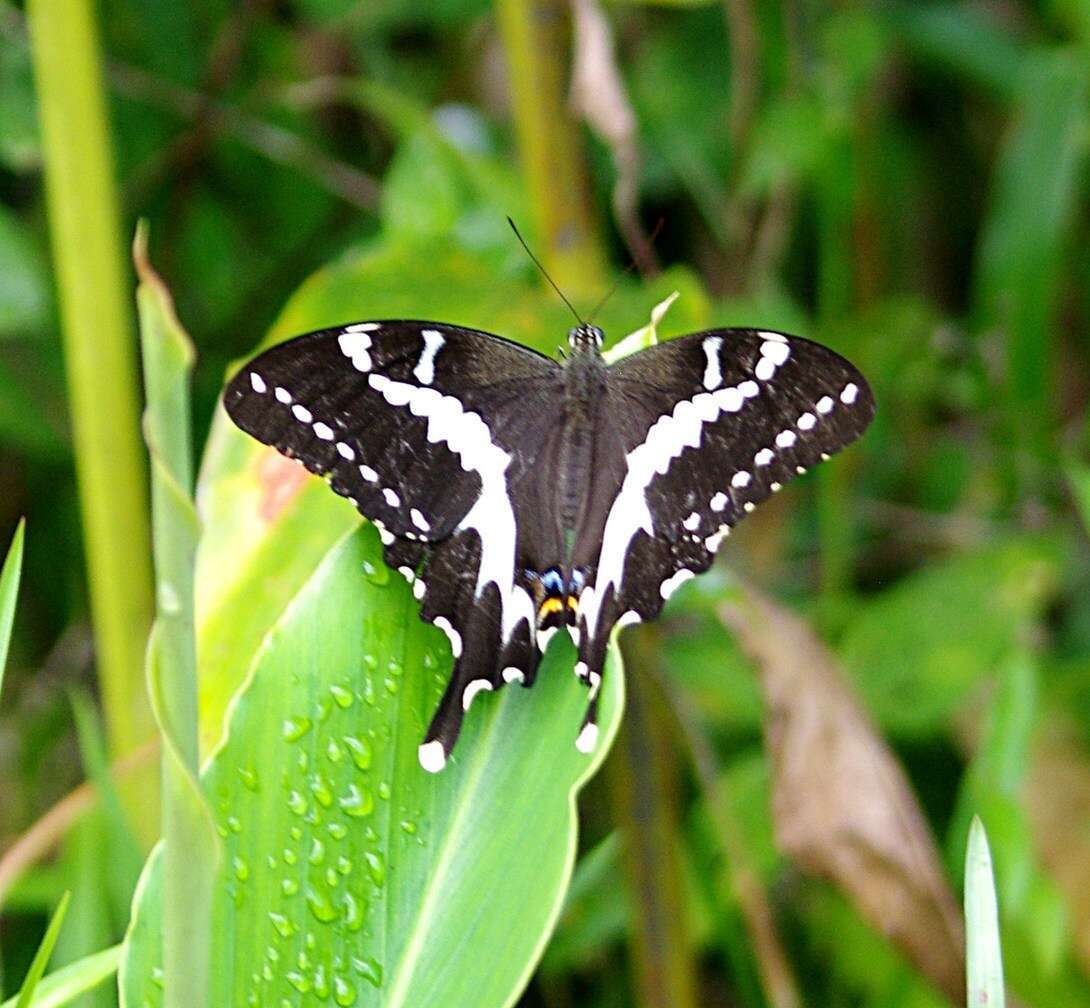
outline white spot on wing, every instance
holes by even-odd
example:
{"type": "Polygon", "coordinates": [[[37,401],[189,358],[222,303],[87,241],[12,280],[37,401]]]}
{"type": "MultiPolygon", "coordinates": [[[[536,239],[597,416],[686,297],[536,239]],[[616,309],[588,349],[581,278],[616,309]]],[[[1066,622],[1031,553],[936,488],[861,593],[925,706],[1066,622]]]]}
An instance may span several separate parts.
{"type": "Polygon", "coordinates": [[[790,348],[786,341],[782,338],[775,340],[768,340],[762,344],[760,349],[762,357],[771,360],[776,367],[782,366],[786,362],[790,355],[790,348]]]}
{"type": "Polygon", "coordinates": [[[774,454],[770,448],[763,448],[756,453],[754,457],[754,463],[758,466],[764,466],[770,464],[774,457],[774,454]]]}
{"type": "Polygon", "coordinates": [[[421,511],[413,507],[410,511],[410,519],[415,526],[424,532],[429,531],[430,527],[429,523],[424,517],[421,511]]]}
{"type": "Polygon", "coordinates": [[[250,372],[250,382],[253,389],[256,393],[262,394],[267,391],[267,386],[262,377],[255,372],[250,372]]]}
{"type": "Polygon", "coordinates": [[[433,621],[435,626],[442,630],[449,640],[452,652],[455,659],[459,658],[462,652],[462,639],[460,633],[454,628],[446,617],[442,616],[438,616],[433,621]]]}
{"type": "Polygon", "coordinates": [[[292,396],[284,387],[277,386],[274,393],[276,399],[283,404],[287,405],[292,402],[292,396]]]}
{"type": "Polygon", "coordinates": [[[832,411],[835,405],[833,399],[827,395],[819,399],[816,405],[817,411],[821,414],[827,414],[832,411]]]}
{"type": "Polygon", "coordinates": [[[627,610],[616,622],[616,627],[622,628],[642,622],[639,613],[634,610],[627,610]]]}
{"type": "Polygon", "coordinates": [[[521,683],[525,681],[525,676],[522,670],[513,666],[508,666],[503,669],[501,674],[504,681],[508,683],[521,683]]]}
{"type": "Polygon", "coordinates": [[[682,523],[684,528],[689,531],[695,530],[700,525],[700,516],[698,512],[695,511],[690,513],[682,523]]]}
{"type": "Polygon", "coordinates": [[[854,383],[848,383],[841,392],[840,397],[841,401],[847,405],[852,405],[856,400],[859,391],[858,386],[854,383]]]}
{"type": "Polygon", "coordinates": [[[798,438],[793,430],[783,430],[775,438],[776,445],[782,448],[788,448],[793,446],[798,438]]]}
{"type": "Polygon", "coordinates": [[[536,638],[538,649],[541,653],[545,652],[549,642],[558,630],[558,628],[554,626],[536,630],[536,638]]]}
{"type": "Polygon", "coordinates": [[[762,381],[769,381],[775,373],[776,367],[775,363],[768,357],[762,356],[757,363],[754,372],[757,378],[762,381]]]}
{"type": "Polygon", "coordinates": [[[757,383],[751,379],[747,379],[738,386],[740,391],[745,398],[753,398],[759,394],[759,387],[757,383]]]}
{"type": "Polygon", "coordinates": [[[710,506],[713,511],[719,512],[723,511],[728,501],[728,498],[726,494],[722,492],[718,492],[710,499],[710,506]]]}
{"type": "Polygon", "coordinates": [[[334,439],[334,432],[328,425],[323,422],[319,421],[313,424],[313,429],[315,436],[321,440],[330,441],[334,439]]]}
{"type": "Polygon", "coordinates": [[[695,576],[694,572],[683,567],[670,577],[663,581],[660,586],[660,595],[664,600],[669,599],[674,592],[683,584],[695,576]]]}
{"type": "Polygon", "coordinates": [[[464,689],[462,699],[463,710],[468,711],[471,705],[473,700],[478,693],[484,691],[491,691],[493,688],[492,683],[487,679],[482,678],[471,681],[464,689]]]}
{"type": "Polygon", "coordinates": [[[369,350],[372,344],[372,340],[368,333],[379,327],[374,323],[363,323],[348,327],[338,336],[338,344],[343,354],[350,359],[355,369],[362,372],[371,371],[372,362],[369,350]]]}
{"type": "Polygon", "coordinates": [[[355,458],[355,451],[351,446],[344,442],[337,442],[337,450],[341,457],[348,461],[353,461],[355,458]]]}
{"type": "Polygon", "coordinates": [[[446,756],[441,742],[437,739],[418,746],[418,759],[423,769],[430,773],[436,773],[444,768],[446,761],[446,756]]]}
{"type": "Polygon", "coordinates": [[[719,358],[719,351],[722,344],[722,338],[717,336],[711,336],[704,339],[702,346],[707,359],[707,363],[704,374],[703,383],[705,388],[709,390],[717,389],[722,383],[722,375],[719,358]]]}
{"type": "Polygon", "coordinates": [[[359,470],[362,477],[369,482],[377,482],[378,478],[378,472],[366,464],[360,464],[359,470]]]}
{"type": "Polygon", "coordinates": [[[421,334],[424,341],[424,346],[417,364],[413,371],[414,375],[421,384],[430,385],[434,378],[434,368],[436,356],[446,342],[441,333],[433,329],[424,329],[421,334]]]}
{"type": "Polygon", "coordinates": [[[591,754],[596,746],[598,735],[598,726],[592,722],[588,722],[582,729],[576,741],[576,746],[577,750],[585,754],[591,754]]]}
{"type": "Polygon", "coordinates": [[[800,416],[796,422],[796,426],[801,430],[806,431],[813,429],[816,422],[816,417],[811,412],[805,412],[800,416]]]}
{"type": "Polygon", "coordinates": [[[384,488],[382,492],[386,503],[392,508],[398,508],[401,503],[400,497],[398,495],[392,488],[384,488]]]}
{"type": "Polygon", "coordinates": [[[742,470],[735,473],[731,481],[731,486],[738,488],[742,488],[747,487],[751,480],[750,472],[742,470]]]}
{"type": "Polygon", "coordinates": [[[300,404],[295,404],[292,408],[292,412],[296,419],[303,423],[310,423],[313,419],[312,413],[304,406],[300,404]]]}
{"type": "Polygon", "coordinates": [[[417,601],[421,600],[426,592],[426,583],[421,579],[417,579],[413,584],[412,588],[414,597],[417,601]]]}

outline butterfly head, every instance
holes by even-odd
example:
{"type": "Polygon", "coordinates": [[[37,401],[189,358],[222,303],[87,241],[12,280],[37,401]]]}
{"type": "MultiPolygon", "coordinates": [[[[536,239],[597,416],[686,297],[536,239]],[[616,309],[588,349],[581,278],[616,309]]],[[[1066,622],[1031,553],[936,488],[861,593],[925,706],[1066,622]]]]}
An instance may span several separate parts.
{"type": "Polygon", "coordinates": [[[601,329],[588,323],[582,323],[569,331],[568,338],[570,347],[573,352],[592,350],[600,350],[603,340],[603,333],[601,329]]]}

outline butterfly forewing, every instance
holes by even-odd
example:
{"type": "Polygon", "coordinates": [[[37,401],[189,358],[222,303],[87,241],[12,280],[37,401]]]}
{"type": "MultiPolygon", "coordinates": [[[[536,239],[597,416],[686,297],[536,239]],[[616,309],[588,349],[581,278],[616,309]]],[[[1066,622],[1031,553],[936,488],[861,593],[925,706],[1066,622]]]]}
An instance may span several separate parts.
{"type": "Polygon", "coordinates": [[[539,418],[555,395],[560,367],[554,361],[502,339],[477,331],[430,322],[363,322],[315,332],[273,347],[243,367],[229,385],[223,400],[229,415],[242,429],[328,479],[332,487],[380,527],[388,562],[412,581],[424,616],[446,632],[456,659],[454,678],[427,738],[442,743],[426,757],[436,764],[454,743],[467,697],[510,681],[532,681],[537,661],[529,587],[515,566],[515,555],[548,551],[556,531],[533,521],[516,521],[514,501],[549,433],[539,418]]]}
{"type": "Polygon", "coordinates": [[[867,382],[851,364],[831,350],[807,340],[774,332],[723,328],[668,341],[616,362],[608,371],[607,390],[614,436],[624,441],[625,466],[602,530],[592,594],[584,608],[583,630],[589,667],[594,668],[609,628],[620,618],[654,619],[671,592],[687,578],[708,568],[723,539],[745,514],[794,477],[858,438],[873,417],[874,403],[867,382]]]}

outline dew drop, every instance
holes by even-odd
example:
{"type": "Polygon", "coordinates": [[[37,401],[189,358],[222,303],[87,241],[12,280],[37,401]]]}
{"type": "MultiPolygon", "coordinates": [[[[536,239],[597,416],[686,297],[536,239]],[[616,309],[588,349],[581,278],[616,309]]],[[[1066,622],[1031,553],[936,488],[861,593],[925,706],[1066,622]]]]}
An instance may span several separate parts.
{"type": "Polygon", "coordinates": [[[362,698],[367,705],[374,707],[376,704],[376,698],[373,680],[371,676],[366,676],[364,680],[362,698]]]}
{"type": "Polygon", "coordinates": [[[242,826],[240,819],[236,816],[230,816],[226,821],[227,826],[230,831],[236,834],[241,834],[242,826]]]}
{"type": "Polygon", "coordinates": [[[331,738],[328,742],[326,748],[326,758],[335,765],[340,763],[344,757],[344,750],[336,740],[331,738]]]}
{"type": "Polygon", "coordinates": [[[385,800],[389,800],[391,793],[391,789],[389,783],[385,781],[381,781],[378,787],[379,797],[385,800]]]}
{"type": "Polygon", "coordinates": [[[287,865],[295,865],[297,862],[297,854],[295,850],[291,848],[285,848],[282,853],[283,859],[287,865]]]}
{"type": "Polygon", "coordinates": [[[348,815],[355,818],[361,818],[370,815],[374,808],[374,798],[369,788],[360,788],[351,783],[347,793],[340,798],[338,802],[342,810],[348,815]]]}
{"type": "Polygon", "coordinates": [[[316,715],[319,723],[324,723],[328,718],[333,708],[333,704],[329,698],[323,698],[318,701],[316,715]]]}
{"type": "Polygon", "coordinates": [[[276,912],[269,912],[269,918],[280,937],[287,939],[293,935],[295,929],[294,926],[286,916],[276,912]]]}
{"type": "Polygon", "coordinates": [[[329,780],[321,774],[318,773],[312,776],[310,783],[310,790],[319,804],[324,808],[329,808],[332,804],[334,798],[329,780]]]}
{"type": "Polygon", "coordinates": [[[326,974],[324,965],[320,964],[315,971],[314,976],[314,993],[319,999],[324,1001],[328,999],[330,995],[330,987],[328,978],[326,974]]]}
{"type": "Polygon", "coordinates": [[[383,981],[383,970],[381,964],[371,957],[361,958],[353,957],[352,962],[353,967],[358,974],[370,983],[376,988],[380,988],[383,981]]]}
{"type": "Polygon", "coordinates": [[[357,992],[355,987],[346,979],[334,974],[333,981],[333,994],[335,1004],[343,1008],[349,1008],[354,1005],[357,999],[357,992]]]}
{"type": "Polygon", "coordinates": [[[417,827],[416,823],[410,820],[402,820],[400,823],[401,828],[407,835],[415,835],[417,831],[417,827]]]}
{"type": "Polygon", "coordinates": [[[347,834],[347,828],[344,824],[337,821],[333,821],[328,824],[327,829],[331,837],[337,840],[343,840],[347,834]]]}
{"type": "Polygon", "coordinates": [[[308,717],[290,717],[285,719],[282,724],[282,736],[286,741],[293,742],[303,737],[312,727],[312,723],[308,717]]]}
{"type": "Polygon", "coordinates": [[[352,736],[345,736],[343,740],[345,745],[349,750],[356,767],[361,770],[367,770],[371,767],[373,754],[371,743],[367,740],[352,736]]]}
{"type": "Polygon", "coordinates": [[[383,564],[376,564],[366,559],[363,564],[363,569],[365,575],[371,583],[381,586],[386,585],[389,581],[389,569],[383,564]]]}
{"type": "Polygon", "coordinates": [[[300,972],[292,970],[286,974],[286,978],[291,985],[301,994],[306,994],[310,992],[311,988],[311,981],[307,976],[300,972]]]}
{"type": "Polygon", "coordinates": [[[318,838],[313,838],[308,858],[309,863],[316,866],[321,864],[324,860],[325,856],[325,847],[323,842],[318,838]]]}
{"type": "Polygon", "coordinates": [[[290,794],[288,800],[288,809],[297,815],[301,815],[305,814],[309,807],[308,801],[300,792],[293,790],[290,794]]]}
{"type": "Polygon", "coordinates": [[[339,885],[340,879],[334,867],[328,867],[326,870],[325,879],[328,886],[332,889],[339,885]]]}
{"type": "Polygon", "coordinates": [[[249,869],[247,863],[240,857],[233,858],[233,868],[235,876],[240,882],[245,882],[249,877],[249,869]]]}
{"type": "Polygon", "coordinates": [[[347,858],[343,856],[338,856],[336,863],[336,868],[339,873],[346,876],[350,874],[352,870],[352,862],[347,858]]]}
{"type": "Polygon", "coordinates": [[[399,684],[396,678],[387,675],[384,679],[384,685],[388,693],[394,695],[398,692],[399,684]]]}
{"type": "Polygon", "coordinates": [[[289,877],[284,877],[281,881],[281,891],[283,895],[290,897],[296,895],[299,890],[299,884],[296,879],[289,877]]]}
{"type": "Polygon", "coordinates": [[[240,767],[238,770],[238,775],[244,787],[253,792],[259,791],[259,781],[257,773],[254,770],[240,767]]]}
{"type": "Polygon", "coordinates": [[[328,923],[336,919],[338,915],[335,907],[325,894],[313,888],[308,887],[306,894],[306,902],[314,918],[322,923],[328,923]]]}
{"type": "Polygon", "coordinates": [[[350,932],[357,932],[362,928],[367,907],[366,901],[360,899],[350,891],[346,891],[342,898],[344,909],[344,918],[346,926],[350,932]]]}
{"type": "Polygon", "coordinates": [[[340,708],[345,709],[351,706],[354,698],[351,689],[341,684],[333,684],[329,688],[331,694],[335,702],[340,708]]]}
{"type": "Polygon", "coordinates": [[[380,886],[384,885],[385,879],[385,864],[381,854],[374,852],[365,852],[364,856],[368,869],[369,874],[376,885],[380,886]]]}
{"type": "Polygon", "coordinates": [[[378,665],[378,661],[377,657],[371,654],[365,654],[362,659],[365,666],[371,670],[377,669],[378,665]]]}

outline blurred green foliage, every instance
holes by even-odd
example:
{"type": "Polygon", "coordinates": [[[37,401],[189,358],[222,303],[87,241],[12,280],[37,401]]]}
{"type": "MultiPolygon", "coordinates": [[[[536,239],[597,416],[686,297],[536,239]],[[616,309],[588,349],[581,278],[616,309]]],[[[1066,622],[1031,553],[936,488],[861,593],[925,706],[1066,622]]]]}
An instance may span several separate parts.
{"type": "MultiPolygon", "coordinates": [[[[702,1004],[768,1005],[734,876],[739,848],[767,900],[804,1004],[922,1007],[947,1003],[832,885],[805,876],[777,851],[761,697],[752,666],[716,616],[733,568],[811,617],[835,651],[866,709],[900,755],[958,886],[971,817],[982,815],[994,856],[1009,991],[1024,1005],[1090,1005],[1090,840],[1090,424],[1090,245],[1088,241],[1090,6],[1085,0],[847,4],[615,0],[603,6],[636,127],[637,222],[646,235],[662,217],[657,276],[625,277],[599,317],[610,339],[634,330],[671,290],[682,294],[662,324],[665,336],[709,325],[762,325],[816,336],[851,357],[873,381],[880,414],[859,446],[764,506],[733,535],[717,570],[681,592],[640,652],[685,699],[675,712],[709,744],[713,788],[682,759],[674,782],[686,959],[702,1004]],[[1043,743],[1059,725],[1073,727],[1059,776],[1044,775],[1043,743]],[[725,812],[736,833],[730,856],[714,813],[725,812]]],[[[504,67],[528,65],[488,0],[291,0],[245,4],[108,1],[98,4],[125,234],[147,217],[152,251],[197,349],[193,411],[198,447],[205,443],[226,369],[263,340],[361,316],[437,317],[498,332],[551,352],[570,322],[513,240],[503,218],[513,215],[549,262],[556,236],[535,232],[570,211],[605,255],[601,276],[619,276],[632,255],[613,193],[622,168],[607,140],[578,120],[560,122],[581,194],[529,185],[530,173],[504,67]]],[[[85,706],[74,730],[69,688],[96,686],[53,267],[50,258],[30,49],[22,7],[0,1],[0,543],[28,518],[22,587],[0,710],[0,852],[87,775],[104,780],[96,722],[85,706]]],[[[250,488],[226,478],[198,498],[207,532],[198,561],[202,742],[220,739],[224,712],[246,672],[231,655],[251,652],[342,529],[345,516],[325,495],[284,514],[277,532],[298,544],[289,558],[232,522],[250,488]],[[276,578],[248,579],[250,569],[276,567],[276,578]],[[254,548],[252,567],[225,559],[254,548]]],[[[634,980],[639,901],[626,886],[607,773],[584,792],[582,861],[545,963],[520,1002],[528,1008],[654,1004],[634,980]]],[[[67,834],[60,861],[31,869],[6,896],[0,921],[0,984],[16,992],[63,889],[73,889],[59,960],[120,939],[134,842],[122,825],[92,815],[67,834]]],[[[245,448],[216,430],[203,467],[230,473],[245,448]]],[[[540,48],[566,90],[569,49],[540,48]]],[[[545,4],[566,28],[568,4],[545,4]]]]}

